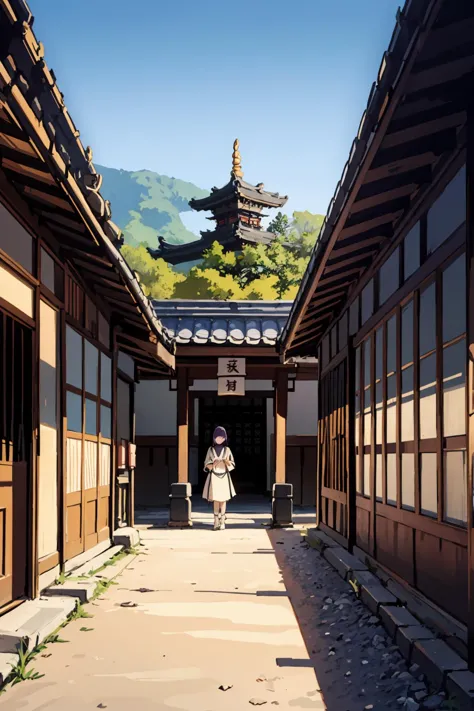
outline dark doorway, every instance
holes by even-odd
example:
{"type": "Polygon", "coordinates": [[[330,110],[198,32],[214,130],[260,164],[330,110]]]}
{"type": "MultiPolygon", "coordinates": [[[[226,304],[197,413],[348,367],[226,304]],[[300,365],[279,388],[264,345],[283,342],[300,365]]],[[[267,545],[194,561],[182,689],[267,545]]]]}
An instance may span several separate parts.
{"type": "Polygon", "coordinates": [[[263,494],[267,491],[266,420],[266,399],[261,397],[225,397],[212,396],[199,398],[199,462],[200,476],[199,487],[203,486],[206,475],[201,469],[207,450],[211,443],[214,429],[219,425],[224,427],[228,433],[229,443],[236,461],[236,468],[232,475],[237,494],[263,494]]]}
{"type": "Polygon", "coordinates": [[[32,419],[32,335],[30,330],[0,311],[0,497],[0,607],[24,596],[27,591],[28,538],[29,534],[28,497],[31,455],[32,419]]]}

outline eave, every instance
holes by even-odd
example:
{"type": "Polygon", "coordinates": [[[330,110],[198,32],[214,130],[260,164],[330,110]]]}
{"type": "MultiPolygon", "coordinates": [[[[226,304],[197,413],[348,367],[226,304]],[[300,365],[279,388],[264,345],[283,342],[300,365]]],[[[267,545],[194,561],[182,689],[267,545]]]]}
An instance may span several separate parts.
{"type": "Polygon", "coordinates": [[[462,149],[469,96],[472,86],[474,67],[474,44],[471,37],[474,24],[474,8],[466,4],[449,3],[444,0],[409,0],[399,15],[389,48],[385,54],[349,157],[331,203],[281,342],[281,352],[289,356],[315,354],[322,336],[344,307],[351,292],[382,249],[391,242],[415,204],[428,189],[436,173],[462,149]]]}
{"type": "Polygon", "coordinates": [[[52,73],[44,63],[42,46],[37,41],[31,28],[32,17],[25,2],[0,0],[0,19],[4,27],[0,42],[0,184],[3,200],[39,234],[59,250],[62,261],[69,264],[91,291],[99,295],[120,331],[136,340],[134,346],[119,335],[123,349],[133,355],[139,368],[143,365],[154,367],[157,372],[167,372],[174,367],[174,344],[156,317],[134,274],[128,266],[116,246],[121,233],[110,219],[110,208],[99,192],[100,181],[91,162],[92,158],[83,147],[52,73]]]}

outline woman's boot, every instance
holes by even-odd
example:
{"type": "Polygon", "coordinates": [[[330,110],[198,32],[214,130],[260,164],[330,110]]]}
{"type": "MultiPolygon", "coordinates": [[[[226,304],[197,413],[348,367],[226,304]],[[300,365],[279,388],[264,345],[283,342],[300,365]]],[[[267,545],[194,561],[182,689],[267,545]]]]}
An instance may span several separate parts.
{"type": "Polygon", "coordinates": [[[225,528],[225,520],[226,518],[225,514],[220,514],[220,530],[224,530],[225,528]]]}
{"type": "Polygon", "coordinates": [[[221,526],[220,515],[221,514],[214,514],[214,530],[219,530],[221,526]]]}

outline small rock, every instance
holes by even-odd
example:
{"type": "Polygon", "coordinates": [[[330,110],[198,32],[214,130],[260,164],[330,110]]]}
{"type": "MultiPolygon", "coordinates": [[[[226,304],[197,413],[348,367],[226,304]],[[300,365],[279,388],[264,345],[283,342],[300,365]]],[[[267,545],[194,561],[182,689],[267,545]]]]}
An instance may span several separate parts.
{"type": "Polygon", "coordinates": [[[405,704],[407,700],[408,699],[404,696],[401,696],[397,698],[397,703],[401,706],[405,704]]]}
{"type": "Polygon", "coordinates": [[[366,659],[362,660],[361,664],[363,665],[367,665],[369,664],[368,660],[364,660],[366,659]]]}
{"type": "Polygon", "coordinates": [[[399,674],[399,679],[402,680],[412,680],[413,682],[413,678],[412,676],[409,672],[405,671],[399,674]]]}
{"type": "Polygon", "coordinates": [[[374,705],[373,704],[369,704],[364,707],[364,711],[371,711],[374,707],[374,705]]]}
{"type": "Polygon", "coordinates": [[[368,623],[372,625],[373,624],[379,624],[379,618],[373,615],[369,617],[368,622],[368,623]]]}
{"type": "Polygon", "coordinates": [[[138,604],[130,601],[128,601],[120,604],[121,607],[128,608],[133,608],[138,607],[138,604]]]}
{"type": "Polygon", "coordinates": [[[419,702],[426,698],[427,696],[427,692],[425,691],[419,690],[421,691],[416,691],[414,694],[416,700],[419,702]]]}
{"type": "Polygon", "coordinates": [[[267,701],[262,699],[256,698],[252,698],[249,702],[250,704],[255,706],[259,706],[267,704],[267,701]]]}
{"type": "Polygon", "coordinates": [[[103,704],[104,703],[99,703],[97,707],[97,708],[102,709],[108,708],[107,707],[107,705],[103,704]]]}
{"type": "Polygon", "coordinates": [[[408,710],[409,711],[417,711],[421,707],[420,706],[415,700],[411,698],[407,698],[404,708],[408,710]]]}
{"type": "Polygon", "coordinates": [[[419,665],[417,664],[412,664],[409,669],[409,672],[414,676],[415,676],[419,673],[420,669],[419,665]]]}
{"type": "Polygon", "coordinates": [[[232,685],[222,684],[224,685],[219,686],[219,690],[224,691],[224,692],[229,690],[233,688],[232,685]]]}
{"type": "Polygon", "coordinates": [[[432,711],[438,709],[444,701],[444,697],[440,694],[436,694],[428,697],[424,699],[423,704],[423,708],[427,710],[432,711]]]}
{"type": "Polygon", "coordinates": [[[347,677],[351,676],[351,671],[347,671],[345,674],[345,677],[347,677]]]}

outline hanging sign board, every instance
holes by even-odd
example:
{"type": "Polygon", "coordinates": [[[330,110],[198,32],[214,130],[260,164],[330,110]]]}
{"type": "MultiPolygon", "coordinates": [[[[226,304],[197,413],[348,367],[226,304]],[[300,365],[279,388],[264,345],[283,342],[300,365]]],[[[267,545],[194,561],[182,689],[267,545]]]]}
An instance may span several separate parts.
{"type": "Polygon", "coordinates": [[[230,375],[223,377],[218,377],[218,396],[245,396],[245,377],[230,375]]]}
{"type": "Polygon", "coordinates": [[[246,362],[245,358],[235,358],[231,357],[229,358],[218,358],[218,377],[225,377],[229,376],[234,377],[245,377],[246,373],[246,362]]]}

